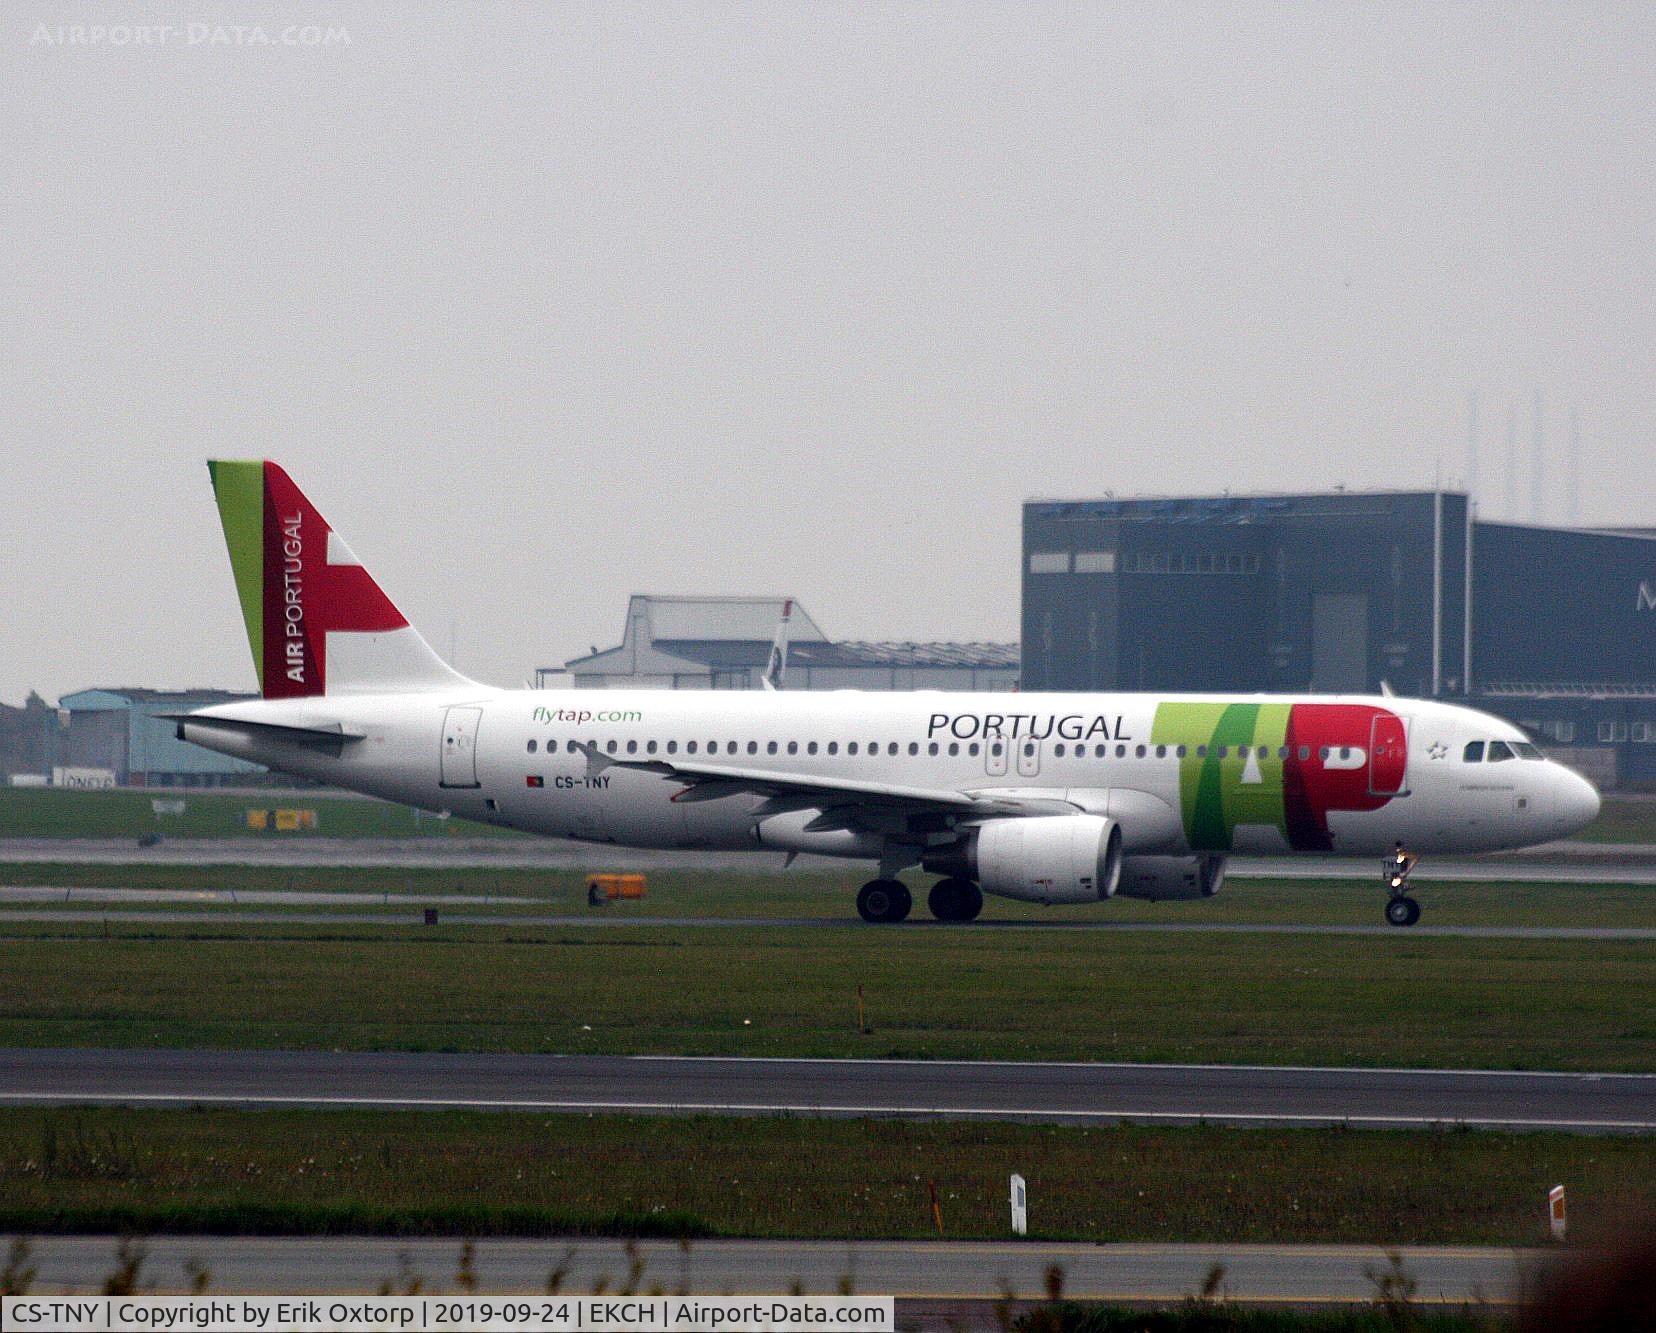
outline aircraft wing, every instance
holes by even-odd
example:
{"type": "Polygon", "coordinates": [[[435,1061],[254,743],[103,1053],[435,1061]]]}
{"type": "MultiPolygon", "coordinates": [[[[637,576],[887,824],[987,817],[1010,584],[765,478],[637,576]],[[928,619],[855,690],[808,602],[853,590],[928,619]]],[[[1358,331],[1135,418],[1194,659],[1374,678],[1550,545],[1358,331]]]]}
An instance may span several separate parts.
{"type": "Polygon", "coordinates": [[[1072,812],[1074,807],[1063,801],[1033,796],[1027,799],[1000,793],[990,796],[949,789],[926,788],[817,775],[808,775],[671,758],[620,760],[585,742],[571,741],[571,745],[586,756],[590,774],[616,767],[655,774],[685,784],[687,790],[673,799],[679,802],[718,799],[741,792],[763,794],[776,800],[776,809],[812,806],[900,808],[915,813],[928,811],[965,816],[1025,815],[1072,812]]]}

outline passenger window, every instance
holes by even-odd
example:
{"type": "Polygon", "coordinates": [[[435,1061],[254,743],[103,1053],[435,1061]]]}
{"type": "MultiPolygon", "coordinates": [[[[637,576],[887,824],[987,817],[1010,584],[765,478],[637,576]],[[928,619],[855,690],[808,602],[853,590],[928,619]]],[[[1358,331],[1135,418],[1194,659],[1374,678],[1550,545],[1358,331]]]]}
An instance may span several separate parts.
{"type": "Polygon", "coordinates": [[[1054,746],[1054,758],[1065,758],[1066,747],[1061,743],[1054,746]]]}
{"type": "Polygon", "coordinates": [[[1187,753],[1187,747],[1183,745],[1180,745],[1176,747],[1175,753],[1177,757],[1182,758],[1186,757],[1187,753]]]}
{"type": "Polygon", "coordinates": [[[978,742],[971,742],[968,746],[968,754],[974,757],[978,756],[980,751],[978,742]]]}
{"type": "Polygon", "coordinates": [[[545,749],[548,754],[555,753],[558,748],[558,742],[554,739],[549,739],[546,743],[545,749]]]}
{"type": "Polygon", "coordinates": [[[827,755],[836,755],[838,751],[838,742],[829,742],[826,748],[827,755]]]}
{"type": "Polygon", "coordinates": [[[818,751],[818,742],[812,741],[807,744],[806,750],[808,755],[815,755],[818,751]]]}
{"type": "Polygon", "coordinates": [[[666,743],[666,752],[669,754],[674,754],[677,750],[677,741],[670,741],[666,743]]]}
{"type": "Polygon", "coordinates": [[[798,751],[798,743],[795,741],[790,741],[787,745],[787,753],[790,755],[797,755],[798,751]]]}
{"type": "Polygon", "coordinates": [[[1307,761],[1310,757],[1310,747],[1302,745],[1298,750],[1298,757],[1300,761],[1307,761]]]}
{"type": "Polygon", "coordinates": [[[1127,748],[1124,744],[1117,744],[1116,749],[1116,758],[1123,758],[1126,756],[1127,748]]]}
{"type": "Polygon", "coordinates": [[[1487,762],[1498,762],[1512,759],[1516,757],[1512,749],[1506,742],[1495,740],[1489,742],[1487,754],[1487,762]]]}
{"type": "Polygon", "coordinates": [[[1135,753],[1136,757],[1141,759],[1145,757],[1147,752],[1145,745],[1138,745],[1135,749],[1135,753]]]}
{"type": "Polygon", "coordinates": [[[527,743],[527,753],[534,754],[537,750],[538,744],[536,739],[530,738],[527,743]]]}
{"type": "Polygon", "coordinates": [[[657,750],[657,742],[653,740],[647,741],[646,750],[648,754],[655,754],[657,750]]]}
{"type": "Polygon", "coordinates": [[[1463,752],[1463,762],[1476,763],[1483,761],[1484,741],[1474,741],[1467,744],[1463,752]]]}
{"type": "Polygon", "coordinates": [[[850,756],[856,756],[859,751],[859,743],[855,742],[851,742],[847,744],[847,754],[850,756]]]}
{"type": "Polygon", "coordinates": [[[910,756],[914,756],[918,754],[919,750],[918,743],[911,742],[908,747],[908,752],[910,756]]]}
{"type": "Polygon", "coordinates": [[[687,741],[686,749],[689,754],[696,754],[698,749],[698,743],[693,740],[688,742],[687,741]]]}
{"type": "Polygon", "coordinates": [[[960,749],[958,742],[951,742],[948,747],[948,752],[951,757],[959,755],[960,749]]]}
{"type": "Polygon", "coordinates": [[[758,750],[757,742],[753,741],[749,741],[747,744],[747,752],[751,755],[756,754],[758,750]]]}
{"type": "Polygon", "coordinates": [[[894,756],[898,754],[899,747],[897,743],[893,742],[888,744],[888,754],[894,756]]]}
{"type": "Polygon", "coordinates": [[[618,744],[614,739],[607,742],[606,748],[608,752],[612,754],[617,752],[618,744]]]}
{"type": "Polygon", "coordinates": [[[1161,758],[1165,758],[1167,754],[1167,749],[1166,745],[1158,745],[1156,748],[1156,757],[1161,758]]]}
{"type": "Polygon", "coordinates": [[[733,755],[737,754],[738,750],[738,743],[733,740],[727,742],[727,753],[733,755]]]}
{"type": "Polygon", "coordinates": [[[1326,762],[1330,756],[1330,747],[1326,746],[1322,746],[1319,750],[1319,757],[1322,761],[1326,762]]]}
{"type": "Polygon", "coordinates": [[[630,754],[636,754],[638,746],[636,740],[627,741],[627,752],[630,754]]]}
{"type": "Polygon", "coordinates": [[[928,747],[928,755],[935,756],[939,754],[939,745],[935,742],[931,742],[928,747]]]}
{"type": "Polygon", "coordinates": [[[1199,745],[1196,752],[1198,758],[1206,758],[1208,751],[1208,747],[1205,745],[1199,745]]]}

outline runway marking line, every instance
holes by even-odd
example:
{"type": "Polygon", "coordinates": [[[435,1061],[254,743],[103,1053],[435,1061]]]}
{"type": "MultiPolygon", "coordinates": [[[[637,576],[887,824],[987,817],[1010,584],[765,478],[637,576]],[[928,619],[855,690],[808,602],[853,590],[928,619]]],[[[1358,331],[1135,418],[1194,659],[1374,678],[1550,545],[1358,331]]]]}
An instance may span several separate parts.
{"type": "Polygon", "coordinates": [[[1047,1068],[1105,1069],[1148,1071],[1166,1070],[1360,1074],[1394,1074],[1416,1076],[1457,1076],[1577,1079],[1656,1079],[1656,1073],[1584,1071],[1514,1070],[1396,1067],[1307,1066],[1256,1064],[1148,1063],[1123,1062],[966,1060],[851,1057],[759,1057],[650,1054],[612,1057],[559,1054],[547,1056],[554,1059],[591,1059],[616,1058],[636,1061],[753,1064],[897,1065],[937,1068],[942,1067],[978,1068],[999,1067],[1027,1070],[1047,1068]]]}
{"type": "Polygon", "coordinates": [[[865,1116],[921,1116],[1019,1119],[1027,1117],[1135,1121],[1187,1121],[1378,1125],[1463,1125],[1484,1128],[1578,1129],[1656,1131],[1656,1122],[1549,1118],[1409,1116],[1394,1115],[1151,1111],[1066,1109],[708,1103],[590,1100],[303,1096],[296,1095],[167,1093],[31,1092],[0,1092],[0,1102],[107,1103],[162,1103],[216,1105],[268,1105],[514,1109],[542,1111],[699,1112],[865,1116]]]}

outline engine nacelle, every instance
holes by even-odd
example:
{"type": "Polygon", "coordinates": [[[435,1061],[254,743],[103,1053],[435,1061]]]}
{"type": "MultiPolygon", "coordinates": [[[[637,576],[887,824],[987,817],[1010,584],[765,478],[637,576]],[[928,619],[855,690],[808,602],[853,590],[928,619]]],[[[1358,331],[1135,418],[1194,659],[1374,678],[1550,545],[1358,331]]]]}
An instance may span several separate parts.
{"type": "Polygon", "coordinates": [[[992,819],[978,826],[965,844],[926,856],[925,869],[976,879],[984,892],[1016,899],[1052,904],[1096,901],[1114,895],[1122,864],[1122,834],[1119,825],[1103,816],[1077,814],[1071,815],[992,819]]]}
{"type": "Polygon", "coordinates": [[[1124,858],[1117,891],[1124,897],[1154,901],[1190,900],[1210,897],[1218,892],[1224,878],[1225,860],[1222,856],[1132,856],[1124,858]]]}

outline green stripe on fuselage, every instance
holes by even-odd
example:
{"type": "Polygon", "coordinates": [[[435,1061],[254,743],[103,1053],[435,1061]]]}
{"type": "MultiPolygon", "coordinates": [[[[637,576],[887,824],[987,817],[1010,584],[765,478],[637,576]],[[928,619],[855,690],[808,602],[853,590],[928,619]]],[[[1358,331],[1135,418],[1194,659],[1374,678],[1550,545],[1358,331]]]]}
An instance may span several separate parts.
{"type": "Polygon", "coordinates": [[[263,618],[264,558],[264,465],[262,461],[213,461],[208,464],[261,691],[264,685],[263,618]]]}
{"type": "Polygon", "coordinates": [[[1153,723],[1151,740],[1158,745],[1184,746],[1179,765],[1181,812],[1187,840],[1194,851],[1231,851],[1237,825],[1275,826],[1286,837],[1283,797],[1283,760],[1279,754],[1286,737],[1291,704],[1193,703],[1160,703],[1153,723]]]}

